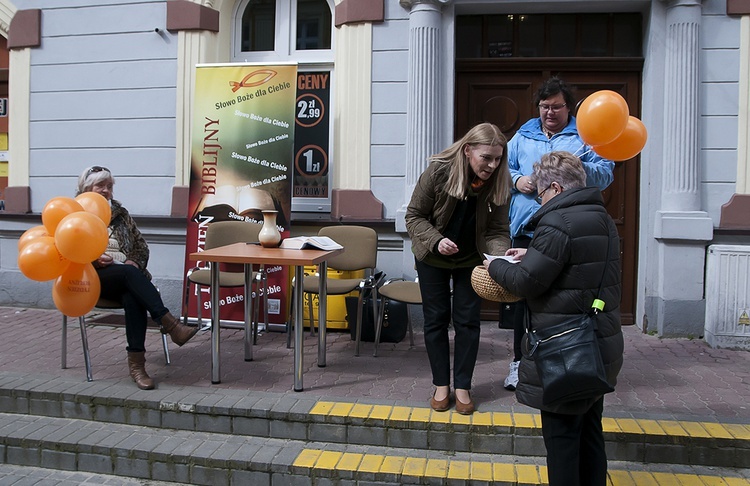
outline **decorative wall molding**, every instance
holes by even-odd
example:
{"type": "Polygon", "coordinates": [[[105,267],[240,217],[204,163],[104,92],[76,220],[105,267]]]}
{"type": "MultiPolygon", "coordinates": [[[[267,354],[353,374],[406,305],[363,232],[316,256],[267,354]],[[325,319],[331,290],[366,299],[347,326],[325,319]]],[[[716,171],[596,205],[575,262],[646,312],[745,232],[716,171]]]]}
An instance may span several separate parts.
{"type": "Polygon", "coordinates": [[[334,219],[357,219],[380,220],[383,218],[383,203],[374,196],[370,190],[357,190],[333,189],[331,194],[332,198],[331,209],[331,217],[334,219]]]}
{"type": "Polygon", "coordinates": [[[750,0],[727,0],[726,5],[727,15],[746,15],[750,14],[750,0]]]}
{"type": "Polygon", "coordinates": [[[340,25],[364,22],[384,22],[384,0],[342,0],[335,8],[335,26],[340,28],[340,25]]]}
{"type": "Polygon", "coordinates": [[[171,31],[192,30],[205,30],[213,32],[219,32],[219,22],[220,16],[217,10],[185,0],[173,0],[167,2],[167,30],[171,31]]]}
{"type": "Polygon", "coordinates": [[[31,212],[30,191],[30,186],[8,186],[5,190],[5,212],[13,214],[25,214],[31,212]]]}
{"type": "Polygon", "coordinates": [[[8,41],[7,45],[8,49],[17,49],[35,47],[41,46],[41,9],[29,9],[27,10],[18,10],[11,20],[8,32],[8,41]]]}
{"type": "Polygon", "coordinates": [[[722,205],[721,212],[720,229],[750,229],[750,194],[734,194],[726,204],[722,205]]]}

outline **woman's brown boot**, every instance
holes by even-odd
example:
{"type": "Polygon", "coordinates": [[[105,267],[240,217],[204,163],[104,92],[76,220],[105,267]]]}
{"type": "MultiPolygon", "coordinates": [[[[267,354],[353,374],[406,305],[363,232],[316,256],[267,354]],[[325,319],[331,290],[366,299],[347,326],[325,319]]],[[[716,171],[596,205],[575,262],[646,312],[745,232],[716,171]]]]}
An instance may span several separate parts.
{"type": "Polygon", "coordinates": [[[192,327],[182,324],[179,319],[175,317],[169,312],[160,318],[161,332],[164,334],[169,334],[173,342],[179,346],[181,346],[188,342],[198,331],[198,327],[192,327]]]}
{"type": "Polygon", "coordinates": [[[138,387],[143,390],[149,390],[155,387],[153,379],[150,378],[145,369],[145,352],[132,352],[128,351],[128,364],[130,375],[138,387]]]}

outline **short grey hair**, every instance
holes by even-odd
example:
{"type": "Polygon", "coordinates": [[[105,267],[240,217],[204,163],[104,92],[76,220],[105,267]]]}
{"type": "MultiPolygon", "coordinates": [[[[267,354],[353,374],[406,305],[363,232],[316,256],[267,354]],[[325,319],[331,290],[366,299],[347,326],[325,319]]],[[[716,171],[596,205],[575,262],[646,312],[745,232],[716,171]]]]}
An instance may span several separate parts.
{"type": "Polygon", "coordinates": [[[77,195],[86,192],[90,192],[94,185],[105,180],[111,180],[114,185],[115,180],[111,172],[106,167],[94,165],[85,169],[80,175],[78,179],[77,195]]]}
{"type": "Polygon", "coordinates": [[[569,152],[563,151],[553,151],[542,156],[539,162],[536,162],[533,166],[532,182],[538,187],[548,187],[553,182],[557,182],[564,189],[572,189],[586,187],[586,181],[587,177],[582,164],[579,158],[569,152]]]}

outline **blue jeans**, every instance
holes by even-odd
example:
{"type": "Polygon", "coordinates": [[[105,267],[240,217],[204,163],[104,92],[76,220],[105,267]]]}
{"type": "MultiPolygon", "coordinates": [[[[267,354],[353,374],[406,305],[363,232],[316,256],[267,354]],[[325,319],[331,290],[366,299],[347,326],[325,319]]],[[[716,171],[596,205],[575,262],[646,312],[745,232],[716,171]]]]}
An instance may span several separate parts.
{"type": "Polygon", "coordinates": [[[472,288],[470,280],[473,267],[449,269],[439,268],[417,261],[416,266],[423,303],[424,323],[424,340],[430,362],[434,386],[450,386],[451,367],[450,361],[449,324],[453,324],[455,335],[453,376],[454,388],[470,390],[478,352],[480,333],[480,319],[481,299],[472,288]],[[453,291],[451,295],[451,279],[453,291]]]}
{"type": "Polygon", "coordinates": [[[549,486],[605,486],[607,478],[607,461],[602,428],[603,398],[602,396],[586,413],[579,415],[567,415],[541,411],[542,430],[547,453],[547,462],[549,486]]]}
{"type": "Polygon", "coordinates": [[[147,311],[155,321],[164,316],[169,311],[164,305],[158,291],[148,278],[137,267],[127,264],[113,264],[106,267],[96,269],[100,279],[101,285],[100,297],[113,300],[121,303],[125,311],[127,351],[138,352],[145,351],[145,340],[147,325],[147,311]]]}

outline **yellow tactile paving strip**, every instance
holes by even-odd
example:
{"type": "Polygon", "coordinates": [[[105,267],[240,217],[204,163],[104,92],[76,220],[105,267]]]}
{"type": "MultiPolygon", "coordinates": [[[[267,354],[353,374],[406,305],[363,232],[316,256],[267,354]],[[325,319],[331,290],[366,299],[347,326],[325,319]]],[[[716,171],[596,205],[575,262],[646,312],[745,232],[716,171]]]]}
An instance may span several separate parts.
{"type": "MultiPolygon", "coordinates": [[[[447,412],[436,412],[428,408],[362,404],[320,401],[310,411],[311,415],[369,420],[408,422],[418,424],[423,428],[426,423],[495,427],[541,429],[541,418],[539,414],[501,412],[477,412],[469,416],[461,415],[453,411],[447,412]]],[[[712,422],[696,422],[605,417],[602,422],[604,433],[646,434],[657,436],[687,437],[713,439],[750,440],[750,425],[736,424],[724,424],[712,422]]]]}
{"type": "MultiPolygon", "coordinates": [[[[341,470],[407,476],[486,481],[516,484],[546,484],[547,476],[546,467],[529,464],[496,463],[443,459],[432,459],[371,454],[357,454],[311,449],[304,449],[293,465],[320,471],[341,470]]],[[[389,422],[413,423],[416,428],[424,428],[428,423],[523,429],[541,429],[541,418],[539,414],[498,412],[476,412],[469,417],[452,412],[435,412],[429,408],[361,404],[320,401],[311,410],[309,414],[340,419],[353,419],[389,422]]],[[[603,422],[604,433],[635,434],[647,434],[653,436],[737,440],[750,440],[750,425],[707,422],[696,422],[604,417],[603,422]]],[[[749,486],[750,481],[740,478],[658,472],[611,470],[610,477],[612,486],[669,485],[700,485],[749,486]]]]}
{"type": "MultiPolygon", "coordinates": [[[[394,475],[400,478],[404,476],[491,482],[525,485],[534,485],[547,484],[547,467],[527,464],[493,463],[489,462],[421,458],[327,451],[315,449],[303,449],[294,462],[294,466],[315,471],[344,471],[377,474],[394,475]]],[[[748,486],[750,482],[746,479],[695,474],[639,471],[609,470],[609,484],[613,486],[674,485],[701,485],[748,486]]]]}

